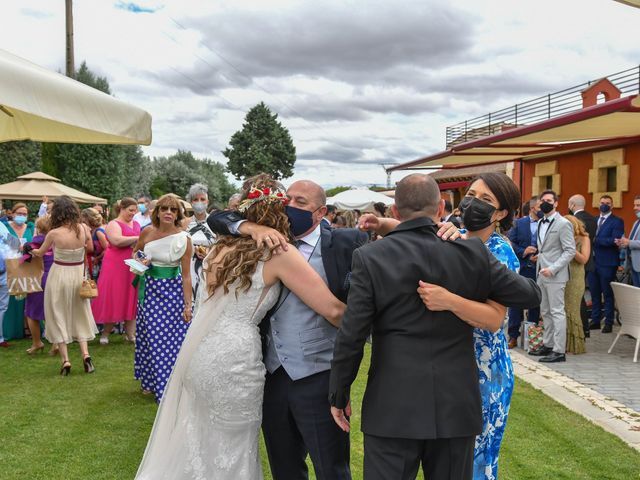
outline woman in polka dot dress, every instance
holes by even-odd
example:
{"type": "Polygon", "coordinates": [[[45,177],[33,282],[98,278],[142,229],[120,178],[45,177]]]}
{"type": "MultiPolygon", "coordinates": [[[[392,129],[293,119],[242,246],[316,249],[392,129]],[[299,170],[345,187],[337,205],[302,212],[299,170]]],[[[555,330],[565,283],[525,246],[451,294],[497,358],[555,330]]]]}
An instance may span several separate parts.
{"type": "Polygon", "coordinates": [[[158,201],[152,215],[152,226],[143,230],[133,252],[144,251],[146,258],[145,262],[149,268],[144,275],[136,278],[138,285],[137,331],[134,364],[134,377],[141,381],[142,393],[155,395],[155,399],[159,403],[188,329],[191,318],[192,293],[190,267],[192,249],[190,237],[181,227],[183,216],[181,205],[177,199],[165,194],[158,201]]]}

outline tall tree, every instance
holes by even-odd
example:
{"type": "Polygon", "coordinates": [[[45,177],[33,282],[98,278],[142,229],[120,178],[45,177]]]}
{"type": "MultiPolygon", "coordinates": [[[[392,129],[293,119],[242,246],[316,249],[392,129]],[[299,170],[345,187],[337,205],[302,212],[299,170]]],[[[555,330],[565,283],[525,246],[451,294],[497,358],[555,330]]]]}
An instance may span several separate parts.
{"type": "Polygon", "coordinates": [[[16,177],[22,175],[36,171],[42,170],[42,161],[40,147],[40,143],[29,141],[11,141],[9,142],[0,142],[0,165],[3,165],[0,169],[0,184],[14,181],[16,177]]]}
{"type": "Polygon", "coordinates": [[[203,183],[208,186],[210,201],[220,204],[225,203],[229,196],[235,192],[235,188],[230,184],[225,175],[225,169],[223,165],[208,159],[196,159],[191,152],[179,150],[176,154],[166,157],[156,157],[152,163],[152,178],[150,188],[151,193],[155,198],[166,193],[175,193],[185,198],[191,185],[195,183],[203,183]]]}
{"type": "Polygon", "coordinates": [[[293,169],[296,159],[296,150],[288,130],[277,119],[279,115],[273,113],[262,101],[247,113],[242,129],[233,134],[229,143],[231,148],[227,148],[222,152],[229,160],[227,166],[228,170],[239,180],[262,172],[270,174],[275,179],[287,178],[293,175],[293,169]]]}
{"type": "MultiPolygon", "coordinates": [[[[87,193],[105,198],[111,203],[124,196],[133,196],[149,192],[150,183],[150,160],[144,156],[140,146],[127,145],[42,144],[43,166],[46,172],[61,178],[62,182],[87,193]]],[[[106,94],[112,94],[107,78],[97,75],[89,69],[85,61],[75,73],[75,79],[106,94]]]]}

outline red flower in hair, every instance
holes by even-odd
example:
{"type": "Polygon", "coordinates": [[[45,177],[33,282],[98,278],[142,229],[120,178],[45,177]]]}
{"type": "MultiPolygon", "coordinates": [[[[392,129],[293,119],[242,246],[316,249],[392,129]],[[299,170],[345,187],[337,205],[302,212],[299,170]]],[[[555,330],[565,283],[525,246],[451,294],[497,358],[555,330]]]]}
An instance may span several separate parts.
{"type": "Polygon", "coordinates": [[[270,195],[271,192],[269,188],[267,187],[266,187],[262,189],[262,193],[264,193],[264,195],[270,195]]]}
{"type": "Polygon", "coordinates": [[[276,196],[280,198],[282,198],[284,196],[283,193],[279,192],[275,194],[277,195],[276,196]]]}
{"type": "Polygon", "coordinates": [[[253,190],[252,192],[251,190],[247,196],[248,199],[255,199],[261,196],[262,194],[262,192],[258,190],[253,190]]]}

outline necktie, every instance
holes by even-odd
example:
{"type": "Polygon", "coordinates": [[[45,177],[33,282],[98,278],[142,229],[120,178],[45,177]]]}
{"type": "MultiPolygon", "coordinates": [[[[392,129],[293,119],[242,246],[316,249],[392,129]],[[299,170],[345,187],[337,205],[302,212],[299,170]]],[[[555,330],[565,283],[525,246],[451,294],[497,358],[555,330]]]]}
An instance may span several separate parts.
{"type": "Polygon", "coordinates": [[[597,230],[596,234],[600,229],[605,220],[605,217],[601,216],[598,221],[597,230]]]}

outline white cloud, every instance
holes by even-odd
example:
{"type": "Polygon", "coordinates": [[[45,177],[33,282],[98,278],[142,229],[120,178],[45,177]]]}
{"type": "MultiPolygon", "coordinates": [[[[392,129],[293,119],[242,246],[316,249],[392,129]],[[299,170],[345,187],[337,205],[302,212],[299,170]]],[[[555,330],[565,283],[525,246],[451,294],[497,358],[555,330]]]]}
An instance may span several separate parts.
{"type": "MultiPolygon", "coordinates": [[[[133,1],[75,0],[74,5],[76,63],[85,59],[92,70],[107,77],[116,96],[148,110],[154,117],[154,144],[144,149],[151,155],[168,155],[181,148],[225,163],[221,153],[232,134],[242,126],[244,113],[260,100],[270,105],[290,131],[300,157],[293,179],[312,178],[324,185],[386,183],[386,176],[379,163],[405,162],[442,149],[447,125],[637,65],[637,27],[640,11],[610,0],[579,0],[523,2],[449,0],[418,2],[407,0],[389,1],[313,2],[294,0],[204,2],[200,0],[133,1]]],[[[64,3],[38,0],[0,1],[4,21],[0,34],[1,47],[53,70],[64,70],[64,3]]],[[[394,182],[405,174],[393,173],[394,182]]]]}

